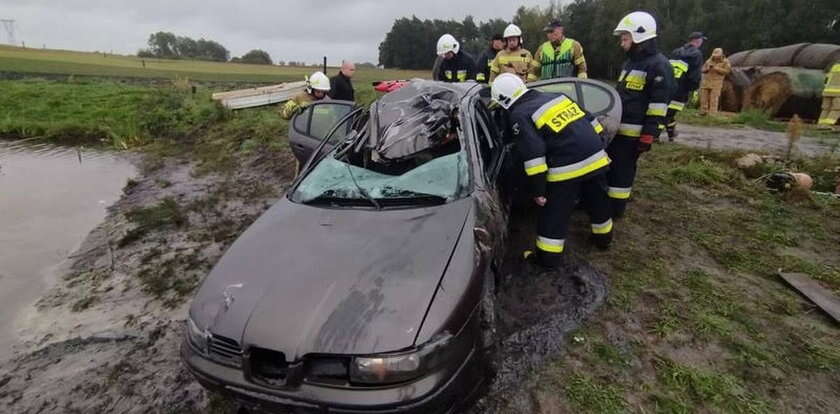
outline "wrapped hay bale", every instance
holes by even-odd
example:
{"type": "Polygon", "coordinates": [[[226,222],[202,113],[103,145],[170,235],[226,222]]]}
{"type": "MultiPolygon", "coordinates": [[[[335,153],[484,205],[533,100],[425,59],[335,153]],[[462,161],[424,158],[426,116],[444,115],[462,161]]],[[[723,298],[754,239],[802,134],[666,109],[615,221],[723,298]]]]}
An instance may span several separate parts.
{"type": "Polygon", "coordinates": [[[795,114],[799,114],[802,118],[814,119],[818,117],[821,109],[821,95],[823,86],[824,74],[821,70],[790,67],[760,67],[753,72],[753,82],[743,92],[742,109],[747,110],[754,109],[761,110],[773,117],[791,117],[795,114]]]}

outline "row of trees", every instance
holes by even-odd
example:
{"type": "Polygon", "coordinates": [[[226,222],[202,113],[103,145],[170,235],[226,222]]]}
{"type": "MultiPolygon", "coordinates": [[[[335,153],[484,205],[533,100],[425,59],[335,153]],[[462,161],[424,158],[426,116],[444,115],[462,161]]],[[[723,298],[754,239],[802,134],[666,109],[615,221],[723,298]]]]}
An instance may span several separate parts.
{"type": "Polygon", "coordinates": [[[223,45],[212,40],[200,39],[196,40],[186,36],[177,36],[170,32],[160,32],[150,34],[147,44],[149,48],[138,51],[138,56],[171,59],[189,59],[225,62],[229,60],[233,62],[255,64],[265,64],[269,65],[273,63],[271,56],[265,51],[258,49],[254,49],[239,57],[230,58],[230,53],[223,45]]]}
{"type": "MultiPolygon", "coordinates": [[[[613,30],[620,19],[629,11],[644,10],[654,15],[659,23],[659,45],[666,53],[682,44],[690,31],[703,31],[709,36],[708,47],[723,47],[727,54],[748,49],[774,47],[803,42],[840,43],[840,0],[811,0],[806,7],[792,0],[747,0],[736,2],[728,0],[575,0],[563,6],[553,2],[547,7],[520,7],[510,21],[522,27],[525,47],[533,52],[545,39],[542,29],[550,20],[560,20],[565,23],[568,36],[574,38],[583,44],[592,77],[611,78],[616,75],[624,58],[617,45],[613,30]]],[[[436,38],[445,33],[451,33],[462,42],[462,49],[476,54],[487,45],[487,40],[495,33],[500,33],[509,22],[498,19],[477,23],[469,16],[462,21],[421,20],[415,17],[397,19],[379,47],[379,62],[386,67],[397,67],[409,69],[430,69],[434,61],[436,38]]]]}

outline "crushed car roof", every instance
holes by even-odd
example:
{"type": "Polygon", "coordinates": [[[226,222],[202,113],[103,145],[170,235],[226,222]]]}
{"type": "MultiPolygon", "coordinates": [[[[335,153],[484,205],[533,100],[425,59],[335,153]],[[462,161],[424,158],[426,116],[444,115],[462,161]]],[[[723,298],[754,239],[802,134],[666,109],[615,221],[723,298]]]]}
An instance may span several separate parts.
{"type": "Polygon", "coordinates": [[[441,82],[421,80],[413,80],[401,88],[385,95],[372,105],[371,112],[373,122],[369,144],[379,157],[386,160],[397,160],[406,158],[439,144],[457,121],[457,110],[460,100],[473,89],[480,89],[479,85],[474,83],[460,84],[450,84],[441,82]]]}

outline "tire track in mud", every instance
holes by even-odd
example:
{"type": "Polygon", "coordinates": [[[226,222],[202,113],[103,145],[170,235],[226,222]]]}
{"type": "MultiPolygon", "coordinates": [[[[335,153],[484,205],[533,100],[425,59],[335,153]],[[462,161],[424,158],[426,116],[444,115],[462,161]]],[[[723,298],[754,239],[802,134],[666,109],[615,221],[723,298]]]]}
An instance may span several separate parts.
{"type": "Polygon", "coordinates": [[[474,414],[538,412],[538,407],[531,394],[530,376],[548,361],[561,355],[565,348],[567,334],[575,330],[604,303],[608,292],[607,277],[571,253],[569,264],[565,269],[543,270],[524,263],[520,258],[523,251],[532,248],[535,237],[534,220],[535,214],[527,208],[513,214],[511,218],[511,234],[496,297],[497,331],[499,340],[493,364],[496,373],[485,393],[468,412],[474,414]]]}

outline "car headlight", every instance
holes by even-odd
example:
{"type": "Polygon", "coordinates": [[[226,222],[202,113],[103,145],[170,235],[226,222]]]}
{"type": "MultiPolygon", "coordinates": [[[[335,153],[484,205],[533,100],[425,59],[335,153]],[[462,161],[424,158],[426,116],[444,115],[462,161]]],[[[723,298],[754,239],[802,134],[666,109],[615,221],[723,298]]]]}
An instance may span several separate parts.
{"type": "Polygon", "coordinates": [[[187,320],[187,337],[192,346],[206,356],[209,352],[209,333],[199,327],[193,320],[191,316],[187,320]]]}
{"type": "Polygon", "coordinates": [[[427,343],[409,352],[375,355],[353,358],[350,368],[350,382],[367,385],[378,385],[391,384],[408,381],[422,376],[432,371],[463,350],[457,338],[447,333],[432,339],[427,343]]]}

